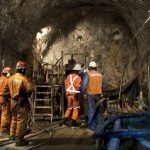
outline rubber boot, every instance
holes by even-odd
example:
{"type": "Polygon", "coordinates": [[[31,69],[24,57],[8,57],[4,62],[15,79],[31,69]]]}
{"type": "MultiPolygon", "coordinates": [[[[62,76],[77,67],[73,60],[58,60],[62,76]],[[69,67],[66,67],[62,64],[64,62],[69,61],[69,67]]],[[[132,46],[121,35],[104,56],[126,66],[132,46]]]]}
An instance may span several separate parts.
{"type": "Polygon", "coordinates": [[[80,126],[82,128],[87,128],[88,126],[88,125],[86,121],[85,121],[81,123],[80,126]]]}
{"type": "Polygon", "coordinates": [[[68,126],[66,125],[68,118],[63,118],[61,122],[59,124],[60,126],[64,127],[68,126]]]}
{"type": "Polygon", "coordinates": [[[7,131],[2,131],[0,134],[0,135],[5,137],[9,137],[9,132],[7,131]]]}
{"type": "Polygon", "coordinates": [[[32,131],[32,129],[30,128],[26,130],[25,135],[30,134],[32,131]]]}
{"type": "Polygon", "coordinates": [[[9,136],[9,140],[14,141],[15,141],[15,136],[9,136]]]}
{"type": "Polygon", "coordinates": [[[15,141],[16,145],[15,143],[16,147],[19,146],[25,146],[29,144],[29,142],[27,140],[23,139],[16,139],[15,141]]]}
{"type": "Polygon", "coordinates": [[[71,122],[71,127],[72,129],[77,128],[78,128],[76,121],[77,120],[72,119],[71,122]]]}

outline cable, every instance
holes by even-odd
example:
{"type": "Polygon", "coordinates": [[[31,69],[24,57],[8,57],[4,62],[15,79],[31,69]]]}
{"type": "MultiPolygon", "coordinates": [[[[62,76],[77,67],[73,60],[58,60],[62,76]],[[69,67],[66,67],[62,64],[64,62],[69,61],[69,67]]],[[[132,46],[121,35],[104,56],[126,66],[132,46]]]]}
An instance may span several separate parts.
{"type": "MultiPolygon", "coordinates": [[[[38,147],[43,145],[44,144],[49,141],[49,139],[53,136],[52,131],[59,130],[59,129],[63,129],[65,127],[55,127],[51,128],[47,128],[39,131],[35,133],[30,134],[25,136],[25,139],[27,139],[40,135],[44,133],[48,133],[49,135],[48,139],[45,141],[39,144],[29,148],[28,150],[30,149],[34,149],[38,147]]],[[[5,146],[11,144],[12,144],[16,141],[11,141],[8,139],[9,140],[1,141],[0,142],[0,147],[5,146]]]]}
{"type": "MultiPolygon", "coordinates": [[[[36,135],[33,135],[35,136],[45,132],[46,133],[48,133],[49,137],[45,140],[43,140],[45,141],[41,143],[36,145],[29,148],[25,148],[24,150],[30,150],[35,149],[42,146],[48,142],[53,136],[52,132],[50,131],[52,131],[64,128],[65,127],[61,127],[57,128],[52,128],[54,129],[49,128],[45,129],[42,131],[40,131],[42,132],[38,134],[37,132],[36,135]]],[[[30,136],[30,138],[33,137],[33,136],[30,136]]]]}
{"type": "Polygon", "coordinates": [[[148,18],[141,27],[137,32],[132,39],[132,40],[137,37],[137,36],[142,30],[146,23],[150,20],[150,15],[148,18]]]}
{"type": "Polygon", "coordinates": [[[46,132],[50,135],[49,136],[46,140],[43,140],[45,141],[41,143],[36,145],[29,148],[24,149],[26,150],[30,150],[35,149],[39,147],[40,147],[48,142],[53,136],[52,132],[46,132]]]}

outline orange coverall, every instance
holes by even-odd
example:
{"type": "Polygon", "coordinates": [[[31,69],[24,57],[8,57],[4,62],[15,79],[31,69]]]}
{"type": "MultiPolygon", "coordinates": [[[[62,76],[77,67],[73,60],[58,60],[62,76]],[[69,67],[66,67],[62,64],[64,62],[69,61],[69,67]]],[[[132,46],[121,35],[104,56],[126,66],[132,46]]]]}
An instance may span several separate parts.
{"type": "Polygon", "coordinates": [[[65,84],[66,94],[68,102],[68,107],[65,113],[65,114],[64,118],[68,118],[70,115],[72,111],[72,117],[73,120],[77,120],[79,112],[79,110],[78,110],[80,107],[80,102],[77,96],[78,93],[79,95],[80,91],[79,92],[81,85],[81,78],[76,74],[70,74],[69,76],[68,74],[66,81],[65,79],[65,84]],[[73,113],[72,110],[72,108],[73,109],[73,113]]]}
{"type": "Polygon", "coordinates": [[[10,106],[9,97],[8,81],[8,78],[6,76],[2,75],[0,78],[0,96],[1,112],[1,116],[0,123],[1,121],[0,130],[1,133],[6,133],[4,132],[8,133],[9,131],[11,116],[10,106]]]}
{"type": "Polygon", "coordinates": [[[16,74],[10,77],[8,83],[9,88],[11,97],[11,103],[12,119],[10,129],[10,137],[15,137],[16,140],[20,140],[23,139],[24,136],[26,131],[28,118],[28,113],[30,109],[30,105],[28,100],[28,96],[27,94],[32,92],[33,90],[33,86],[29,80],[23,75],[19,73],[16,73],[16,74]]]}

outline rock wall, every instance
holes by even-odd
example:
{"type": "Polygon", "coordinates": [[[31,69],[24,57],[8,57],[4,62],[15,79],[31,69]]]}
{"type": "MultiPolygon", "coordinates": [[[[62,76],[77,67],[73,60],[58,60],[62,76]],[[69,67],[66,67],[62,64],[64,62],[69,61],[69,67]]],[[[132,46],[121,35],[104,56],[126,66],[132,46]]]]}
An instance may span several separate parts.
{"type": "MultiPolygon", "coordinates": [[[[99,65],[99,69],[103,74],[112,88],[119,87],[120,81],[122,74],[123,69],[125,73],[124,77],[124,81],[128,81],[135,73],[136,68],[137,68],[136,64],[138,55],[138,51],[136,45],[130,43],[132,36],[133,36],[130,30],[127,26],[125,21],[118,13],[114,12],[109,12],[110,10],[109,8],[105,9],[95,7],[94,11],[92,7],[85,7],[87,8],[82,8],[75,12],[71,10],[68,17],[67,12],[61,16],[62,22],[60,28],[53,28],[50,24],[47,28],[47,33],[40,39],[35,41],[34,52],[36,51],[36,56],[40,53],[42,63],[55,64],[57,60],[61,57],[61,51],[65,52],[64,53],[64,63],[66,64],[71,57],[72,56],[67,54],[76,54],[73,56],[77,63],[81,63],[87,66],[90,60],[95,60],[99,65]],[[77,20],[81,20],[75,24],[73,23],[77,20]],[[55,41],[51,38],[52,37],[56,37],[55,41]],[[65,22],[62,21],[65,20],[65,22]]],[[[40,32],[44,35],[44,30],[40,32]]]]}
{"type": "MultiPolygon", "coordinates": [[[[71,49],[73,51],[80,49],[89,53],[90,52],[91,57],[97,57],[97,60],[101,66],[102,70],[110,80],[113,80],[120,77],[122,65],[123,63],[125,65],[129,73],[129,77],[135,72],[141,76],[141,83],[147,82],[147,77],[141,75],[146,73],[149,62],[149,44],[150,38],[149,27],[149,23],[147,23],[139,34],[134,38],[133,38],[148,17],[148,10],[150,7],[150,2],[147,0],[96,0],[78,0],[74,1],[68,0],[29,0],[31,1],[23,0],[0,0],[0,14],[1,18],[0,27],[0,42],[2,46],[1,51],[6,52],[5,59],[6,65],[12,65],[19,59],[24,59],[29,60],[31,64],[33,60],[27,56],[32,55],[32,47],[37,33],[46,26],[50,26],[52,30],[49,35],[48,45],[45,51],[42,52],[42,61],[46,61],[50,56],[52,51],[56,52],[62,50],[66,52],[71,49]],[[118,41],[118,38],[122,37],[124,38],[118,41]],[[112,77],[109,77],[111,73],[112,77]]],[[[79,58],[79,62],[83,59],[79,58]]],[[[114,83],[115,87],[118,83],[114,83]]]]}

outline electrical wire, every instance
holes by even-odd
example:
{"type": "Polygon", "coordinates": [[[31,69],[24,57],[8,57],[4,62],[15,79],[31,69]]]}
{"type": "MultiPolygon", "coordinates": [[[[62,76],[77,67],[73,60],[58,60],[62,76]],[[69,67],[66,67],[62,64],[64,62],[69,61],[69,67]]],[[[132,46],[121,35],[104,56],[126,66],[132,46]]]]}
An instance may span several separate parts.
{"type": "Polygon", "coordinates": [[[148,18],[141,27],[136,33],[132,39],[132,40],[137,37],[137,35],[141,32],[145,25],[150,19],[150,15],[148,18]]]}

